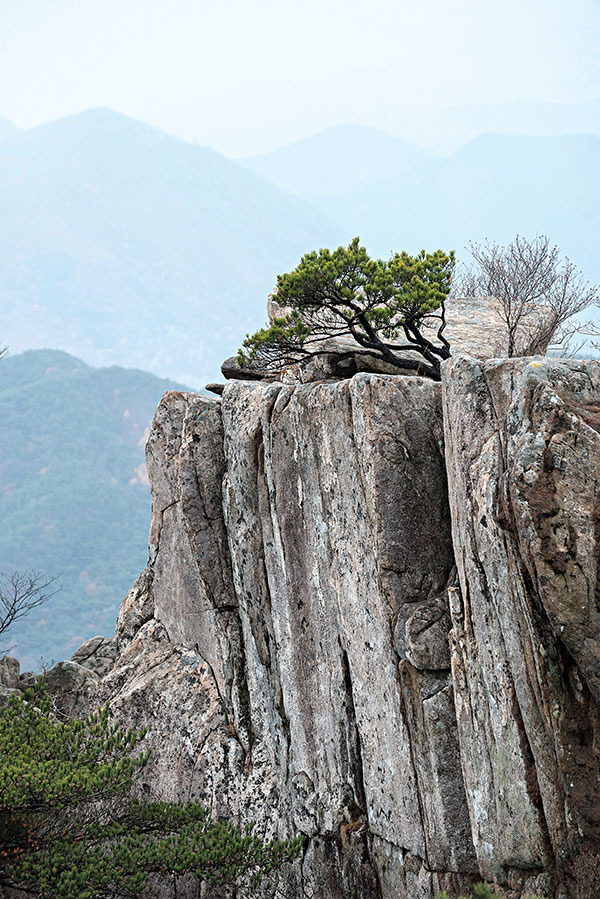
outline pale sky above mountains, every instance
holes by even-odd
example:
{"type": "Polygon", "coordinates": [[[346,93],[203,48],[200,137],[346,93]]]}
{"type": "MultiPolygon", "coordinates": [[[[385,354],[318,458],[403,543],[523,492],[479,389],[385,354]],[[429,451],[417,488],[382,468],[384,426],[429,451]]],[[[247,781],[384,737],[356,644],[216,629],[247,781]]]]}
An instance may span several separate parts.
{"type": "MultiPolygon", "coordinates": [[[[578,104],[600,98],[600,3],[590,0],[505,0],[501,3],[478,0],[372,0],[368,7],[357,0],[304,0],[303,5],[282,0],[92,0],[23,0],[0,4],[0,114],[26,128],[88,107],[107,106],[235,157],[265,151],[330,125],[349,121],[373,126],[433,146],[436,120],[469,119],[469,128],[483,131],[506,119],[520,101],[578,104]],[[490,119],[488,107],[498,107],[502,113],[490,119]]],[[[526,107],[520,109],[520,121],[528,122],[526,107]]]]}

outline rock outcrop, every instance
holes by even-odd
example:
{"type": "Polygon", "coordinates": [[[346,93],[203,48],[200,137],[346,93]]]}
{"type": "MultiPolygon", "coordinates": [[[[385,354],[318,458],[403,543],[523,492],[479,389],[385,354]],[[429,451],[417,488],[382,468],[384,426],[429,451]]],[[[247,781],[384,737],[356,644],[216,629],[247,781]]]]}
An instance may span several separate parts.
{"type": "Polygon", "coordinates": [[[85,642],[72,656],[71,660],[59,662],[39,676],[31,671],[21,673],[18,659],[8,656],[0,658],[0,707],[7,706],[13,693],[22,693],[34,685],[38,677],[43,676],[47,687],[54,701],[57,712],[67,717],[85,717],[93,703],[98,690],[100,678],[111,670],[117,657],[118,652],[115,639],[98,636],[85,642]]]}
{"type": "Polygon", "coordinates": [[[599,596],[600,424],[600,367],[597,363],[523,359],[480,364],[460,357],[445,368],[446,438],[454,543],[461,588],[452,598],[453,677],[463,767],[479,867],[486,876],[500,875],[509,867],[571,874],[582,882],[581,895],[588,896],[600,846],[599,726],[600,626],[599,596]]]}
{"type": "MultiPolygon", "coordinates": [[[[221,366],[221,372],[226,379],[261,381],[281,381],[285,383],[307,383],[328,379],[348,378],[360,372],[414,376],[415,370],[407,367],[403,370],[385,361],[381,355],[362,349],[350,336],[330,338],[321,342],[319,356],[299,364],[290,364],[278,370],[260,370],[254,365],[247,367],[241,366],[236,356],[226,359],[221,366]]],[[[454,352],[471,354],[483,360],[501,354],[508,343],[501,305],[492,297],[452,297],[445,305],[446,323],[444,335],[450,341],[454,352]]],[[[268,320],[271,325],[276,318],[289,314],[292,308],[279,305],[274,292],[267,299],[268,320]]],[[[424,322],[423,335],[436,344],[439,319],[434,318],[424,322]]],[[[422,356],[416,351],[402,351],[402,357],[415,362],[422,361],[422,356]]],[[[222,396],[224,384],[206,384],[206,390],[222,396]]],[[[517,337],[522,335],[517,328],[517,337]]]]}
{"type": "MultiPolygon", "coordinates": [[[[445,303],[446,328],[444,333],[451,344],[455,353],[470,354],[482,359],[501,355],[507,344],[506,327],[503,322],[501,305],[494,297],[466,297],[452,296],[445,303]]],[[[291,307],[286,307],[277,303],[277,295],[276,291],[267,297],[267,315],[269,324],[273,323],[274,319],[286,315],[291,311],[291,307]]],[[[435,342],[439,321],[432,322],[430,327],[423,330],[435,342]]],[[[227,360],[225,366],[233,360],[227,360]]]]}
{"type": "Polygon", "coordinates": [[[555,897],[583,896],[600,848],[598,766],[598,612],[596,604],[600,377],[596,364],[522,360],[480,362],[461,356],[446,363],[442,385],[417,377],[361,373],[348,380],[296,384],[229,381],[220,399],[168,392],[157,410],[146,453],[153,497],[149,564],[122,604],[117,631],[119,658],[103,680],[101,696],[127,724],[147,726],[152,754],[141,789],[168,799],[201,799],[217,814],[255,822],[263,834],[308,835],[304,857],[284,873],[286,896],[336,899],[427,899],[443,888],[455,896],[484,875],[515,897],[529,891],[555,897]]]}

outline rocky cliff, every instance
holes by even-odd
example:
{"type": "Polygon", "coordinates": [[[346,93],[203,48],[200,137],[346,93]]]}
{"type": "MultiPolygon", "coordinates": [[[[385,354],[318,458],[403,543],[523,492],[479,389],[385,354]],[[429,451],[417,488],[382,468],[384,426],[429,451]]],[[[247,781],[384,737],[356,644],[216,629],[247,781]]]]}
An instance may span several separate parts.
{"type": "Polygon", "coordinates": [[[539,359],[479,362],[464,355],[445,363],[442,385],[417,377],[361,373],[348,380],[295,384],[230,381],[219,400],[186,393],[167,393],[157,411],[146,451],[154,501],[148,565],[122,604],[117,632],[120,657],[103,682],[103,695],[126,722],[147,725],[153,750],[143,789],[169,799],[201,798],[216,814],[256,821],[263,834],[307,834],[304,857],[285,873],[285,896],[322,899],[428,899],[444,887],[453,896],[484,875],[513,897],[532,891],[551,897],[589,896],[600,846],[599,724],[600,676],[598,513],[600,501],[600,370],[596,363],[539,359]]]}

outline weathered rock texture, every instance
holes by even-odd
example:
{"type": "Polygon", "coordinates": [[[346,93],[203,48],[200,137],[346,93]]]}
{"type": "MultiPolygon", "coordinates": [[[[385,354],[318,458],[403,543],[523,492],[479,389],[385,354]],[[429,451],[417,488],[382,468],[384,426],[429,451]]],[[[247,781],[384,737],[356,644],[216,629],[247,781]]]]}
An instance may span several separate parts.
{"type": "MultiPolygon", "coordinates": [[[[300,364],[290,364],[278,370],[259,370],[254,367],[242,367],[235,356],[225,360],[220,368],[225,379],[279,381],[286,383],[306,383],[335,378],[348,378],[360,372],[414,376],[414,370],[408,368],[403,371],[387,362],[379,355],[360,348],[350,336],[329,338],[320,344],[321,355],[300,364]]],[[[446,326],[444,335],[450,342],[454,352],[467,353],[482,359],[502,355],[508,344],[506,328],[503,322],[501,305],[494,297],[452,297],[446,304],[446,326]]],[[[274,292],[267,299],[268,320],[271,325],[275,318],[288,314],[292,308],[279,305],[274,292]]],[[[423,334],[434,343],[438,343],[437,333],[440,323],[438,318],[432,318],[424,323],[423,334]]],[[[422,356],[418,352],[404,351],[401,356],[414,361],[422,361],[422,356]]],[[[207,384],[207,390],[222,396],[224,384],[207,384]]],[[[521,329],[517,329],[517,339],[522,336],[521,329]]]]}
{"type": "Polygon", "coordinates": [[[599,561],[600,459],[600,366],[592,362],[562,362],[540,359],[479,363],[466,357],[447,364],[444,378],[446,439],[454,542],[461,589],[451,597],[453,673],[462,762],[479,868],[489,877],[511,868],[557,872],[576,895],[590,896],[595,858],[600,850],[599,722],[598,713],[600,663],[599,561]]]}
{"type": "MultiPolygon", "coordinates": [[[[68,717],[76,716],[83,717],[87,714],[98,690],[100,678],[109,672],[113,666],[118,654],[116,640],[98,636],[85,642],[73,655],[71,660],[60,662],[44,672],[43,677],[55,703],[56,711],[68,717]]],[[[0,658],[0,707],[7,706],[13,693],[21,693],[33,686],[40,675],[30,671],[21,673],[18,659],[7,656],[0,658]]]]}
{"type": "Polygon", "coordinates": [[[217,814],[256,821],[264,833],[308,835],[304,857],[284,874],[287,896],[329,899],[428,899],[443,887],[454,895],[485,874],[517,897],[525,890],[577,896],[572,862],[579,851],[592,867],[600,835],[597,752],[598,638],[596,531],[600,461],[596,429],[600,380],[593,363],[487,362],[460,357],[446,365],[443,386],[418,377],[361,374],[344,381],[302,384],[229,382],[221,399],[166,393],[157,411],[146,454],[154,499],[149,564],[122,604],[117,633],[120,655],[101,690],[125,721],[148,727],[153,750],[143,789],[171,799],[201,798],[217,814]]]}
{"type": "MultiPolygon", "coordinates": [[[[445,335],[452,345],[454,352],[467,353],[483,359],[501,355],[506,351],[508,339],[505,326],[502,319],[502,306],[494,297],[459,297],[453,296],[445,303],[446,323],[445,335]]],[[[277,293],[274,292],[267,297],[267,316],[270,325],[278,317],[288,314],[292,308],[277,304],[277,293]]],[[[430,339],[435,340],[440,321],[433,323],[429,333],[430,339]]]]}

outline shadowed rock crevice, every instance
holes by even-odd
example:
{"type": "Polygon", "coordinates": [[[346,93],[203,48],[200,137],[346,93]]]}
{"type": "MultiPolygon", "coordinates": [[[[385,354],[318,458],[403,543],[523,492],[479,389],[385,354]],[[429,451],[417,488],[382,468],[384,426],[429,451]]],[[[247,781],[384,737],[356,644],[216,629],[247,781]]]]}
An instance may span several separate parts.
{"type": "Polygon", "coordinates": [[[354,725],[354,740],[350,746],[349,767],[357,771],[356,784],[356,792],[352,794],[346,808],[348,819],[347,825],[342,825],[342,827],[359,823],[364,826],[366,822],[367,806],[363,777],[363,766],[359,732],[356,726],[356,715],[352,690],[352,680],[347,653],[342,649],[342,670],[346,691],[346,705],[348,721],[354,725]]]}

